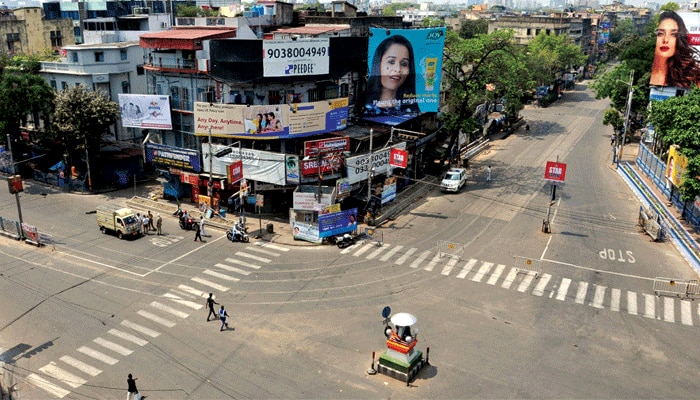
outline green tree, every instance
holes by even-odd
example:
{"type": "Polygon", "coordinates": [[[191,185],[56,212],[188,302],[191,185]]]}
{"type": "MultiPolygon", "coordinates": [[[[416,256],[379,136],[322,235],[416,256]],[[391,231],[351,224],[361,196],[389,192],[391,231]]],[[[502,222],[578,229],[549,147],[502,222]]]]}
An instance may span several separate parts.
{"type": "Polygon", "coordinates": [[[649,120],[655,129],[657,143],[660,148],[666,149],[671,145],[679,145],[679,151],[688,159],[687,169],[683,177],[683,182],[680,187],[681,196],[684,201],[693,201],[700,193],[700,123],[700,90],[696,87],[690,93],[683,96],[670,98],[662,101],[652,101],[650,107],[649,120]]]}
{"type": "Polygon", "coordinates": [[[447,113],[442,117],[446,128],[452,134],[450,146],[453,144],[459,131],[472,132],[478,125],[472,115],[478,105],[489,101],[504,100],[506,109],[512,119],[523,107],[520,101],[525,91],[534,89],[534,83],[531,79],[526,64],[526,59],[521,47],[515,43],[513,32],[509,30],[500,30],[488,35],[480,35],[471,39],[464,39],[452,31],[447,31],[444,54],[443,74],[449,94],[448,101],[452,113],[447,113]],[[487,85],[494,90],[487,91],[487,85]]]}
{"type": "MultiPolygon", "coordinates": [[[[3,111],[0,115],[0,132],[10,135],[13,141],[20,136],[20,127],[26,124],[30,116],[38,127],[39,115],[47,115],[51,114],[54,92],[41,76],[31,73],[15,73],[4,71],[0,81],[0,107],[3,111]]],[[[20,152],[24,149],[13,148],[13,152],[20,152]]]]}
{"type": "Polygon", "coordinates": [[[194,5],[179,4],[175,8],[176,16],[181,17],[208,17],[215,16],[218,12],[210,8],[204,9],[198,6],[194,5]]]}
{"type": "Polygon", "coordinates": [[[417,8],[418,6],[417,4],[408,2],[402,3],[392,3],[385,6],[382,11],[382,16],[396,16],[396,10],[413,8],[417,8]]]}
{"type": "Polygon", "coordinates": [[[619,111],[614,108],[609,108],[605,110],[602,123],[607,126],[610,125],[613,129],[615,133],[622,131],[624,127],[624,120],[622,116],[619,111]]]}
{"type": "Polygon", "coordinates": [[[470,39],[475,37],[481,34],[488,34],[488,20],[483,18],[473,20],[464,20],[460,26],[459,32],[459,36],[464,39],[470,39]]]}
{"type": "Polygon", "coordinates": [[[570,38],[566,35],[549,35],[542,32],[527,44],[528,60],[528,67],[539,86],[549,84],[554,81],[558,74],[570,70],[570,68],[582,65],[586,62],[586,57],[579,46],[572,44],[570,38]]]}
{"type": "Polygon", "coordinates": [[[105,92],[87,90],[84,86],[80,85],[60,91],[55,98],[55,110],[52,122],[52,133],[54,140],[63,144],[68,166],[75,165],[75,160],[82,158],[86,145],[91,157],[97,158],[103,134],[112,125],[116,122],[119,115],[119,108],[118,103],[108,100],[105,92]]]}
{"type": "Polygon", "coordinates": [[[680,8],[679,4],[674,2],[669,2],[659,7],[659,11],[661,12],[666,11],[678,11],[680,8]]]}

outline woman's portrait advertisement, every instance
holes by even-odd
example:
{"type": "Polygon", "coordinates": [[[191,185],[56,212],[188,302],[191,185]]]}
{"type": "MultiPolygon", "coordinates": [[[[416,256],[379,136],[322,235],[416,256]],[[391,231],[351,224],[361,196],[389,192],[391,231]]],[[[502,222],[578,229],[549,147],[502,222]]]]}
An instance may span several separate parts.
{"type": "Polygon", "coordinates": [[[697,46],[700,46],[700,14],[683,12],[679,13],[672,11],[663,11],[659,16],[659,20],[656,31],[656,39],[655,54],[652,67],[650,82],[650,86],[672,87],[688,89],[700,84],[700,54],[697,46]]]}
{"type": "Polygon", "coordinates": [[[368,79],[362,118],[376,122],[395,125],[410,119],[423,112],[438,112],[443,52],[445,36],[445,28],[422,29],[400,29],[390,30],[379,28],[370,28],[368,63],[368,79]]]}

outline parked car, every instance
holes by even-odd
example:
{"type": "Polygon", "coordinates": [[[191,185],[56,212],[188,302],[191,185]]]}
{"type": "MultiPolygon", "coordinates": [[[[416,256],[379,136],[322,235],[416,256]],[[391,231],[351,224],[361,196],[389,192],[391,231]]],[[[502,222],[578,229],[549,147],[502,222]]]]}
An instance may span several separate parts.
{"type": "Polygon", "coordinates": [[[446,192],[458,192],[466,185],[467,177],[467,170],[464,168],[450,168],[446,173],[444,177],[441,182],[441,191],[446,192]]]}

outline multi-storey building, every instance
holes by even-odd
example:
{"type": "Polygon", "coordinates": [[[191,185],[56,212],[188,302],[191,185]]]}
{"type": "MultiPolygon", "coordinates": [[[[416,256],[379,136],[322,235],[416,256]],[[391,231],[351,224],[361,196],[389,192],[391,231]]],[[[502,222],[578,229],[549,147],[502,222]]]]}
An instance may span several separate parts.
{"type": "Polygon", "coordinates": [[[11,10],[7,9],[0,9],[0,48],[3,53],[11,55],[20,54],[38,54],[46,51],[57,52],[62,46],[76,43],[73,33],[72,22],[68,19],[61,19],[49,20],[45,18],[40,7],[28,7],[11,10]]]}

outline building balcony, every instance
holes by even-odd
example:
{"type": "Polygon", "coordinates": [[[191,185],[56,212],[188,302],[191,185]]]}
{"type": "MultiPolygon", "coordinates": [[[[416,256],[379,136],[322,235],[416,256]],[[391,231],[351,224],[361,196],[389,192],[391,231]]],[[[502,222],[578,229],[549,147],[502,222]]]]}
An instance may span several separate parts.
{"type": "Polygon", "coordinates": [[[209,73],[209,59],[184,60],[180,58],[172,58],[150,57],[144,61],[144,69],[151,71],[156,71],[172,73],[194,74],[209,73]]]}

